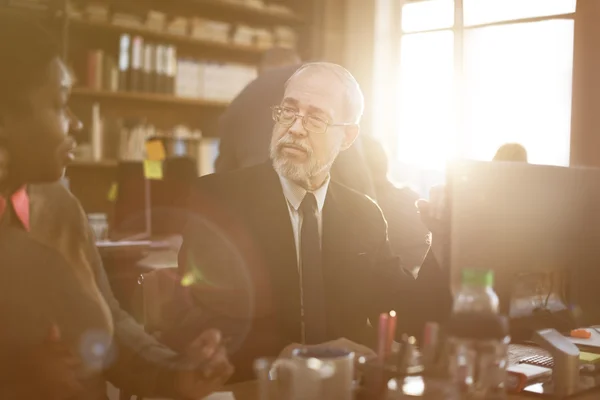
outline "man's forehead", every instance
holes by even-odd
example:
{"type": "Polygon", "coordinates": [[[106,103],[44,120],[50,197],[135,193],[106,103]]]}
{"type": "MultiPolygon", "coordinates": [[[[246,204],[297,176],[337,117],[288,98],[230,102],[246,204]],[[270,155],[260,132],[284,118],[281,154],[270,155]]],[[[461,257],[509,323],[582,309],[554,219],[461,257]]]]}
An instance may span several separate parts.
{"type": "Polygon", "coordinates": [[[310,75],[303,73],[289,81],[284,96],[284,101],[297,105],[306,106],[313,106],[321,109],[329,113],[333,113],[338,107],[343,107],[344,91],[343,85],[330,77],[327,79],[321,73],[320,75],[314,74],[310,75]]]}
{"type": "Polygon", "coordinates": [[[326,69],[320,68],[314,68],[301,71],[294,76],[288,81],[287,89],[298,89],[316,91],[321,91],[341,95],[344,90],[344,85],[336,75],[326,69]]]}

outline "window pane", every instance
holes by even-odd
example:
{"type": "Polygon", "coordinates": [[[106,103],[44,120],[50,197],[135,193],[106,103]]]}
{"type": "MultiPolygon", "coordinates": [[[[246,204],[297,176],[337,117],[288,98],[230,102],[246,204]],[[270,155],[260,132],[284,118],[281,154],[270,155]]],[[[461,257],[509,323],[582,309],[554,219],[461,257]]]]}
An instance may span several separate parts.
{"type": "Polygon", "coordinates": [[[437,29],[449,28],[453,26],[454,20],[454,0],[430,0],[428,1],[422,1],[414,3],[409,3],[403,6],[402,11],[402,30],[405,32],[413,32],[437,29]]]}
{"type": "MultiPolygon", "coordinates": [[[[391,117],[393,104],[394,93],[389,88],[390,77],[397,72],[393,69],[393,65],[396,64],[391,51],[392,47],[397,43],[393,38],[392,19],[391,14],[393,0],[377,0],[376,7],[376,16],[373,67],[373,88],[372,109],[376,116],[372,120],[372,133],[384,142],[389,139],[390,126],[393,121],[391,117]]],[[[361,129],[368,129],[368,127],[361,127],[361,129]]]]}
{"type": "Polygon", "coordinates": [[[452,155],[455,144],[453,98],[454,89],[453,84],[453,33],[449,31],[406,35],[402,38],[400,72],[400,104],[397,105],[395,117],[398,123],[398,137],[397,160],[403,163],[431,168],[444,169],[446,157],[452,155]]]}
{"type": "Polygon", "coordinates": [[[527,148],[530,162],[541,164],[568,165],[569,161],[573,48],[573,20],[552,20],[525,24],[518,24],[484,28],[468,31],[465,39],[466,119],[465,156],[472,158],[487,160],[492,158],[498,146],[507,142],[519,142],[527,148]]]}
{"type": "Polygon", "coordinates": [[[464,0],[464,21],[466,26],[521,19],[573,13],[576,7],[576,0],[464,0]]]}

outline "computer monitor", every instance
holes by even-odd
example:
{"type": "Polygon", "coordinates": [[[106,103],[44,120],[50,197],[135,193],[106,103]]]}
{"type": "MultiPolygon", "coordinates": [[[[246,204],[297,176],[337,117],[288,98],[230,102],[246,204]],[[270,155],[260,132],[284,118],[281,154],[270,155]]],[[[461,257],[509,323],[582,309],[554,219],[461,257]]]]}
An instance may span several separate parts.
{"type": "Polygon", "coordinates": [[[117,173],[116,182],[118,186],[117,195],[115,202],[113,223],[111,236],[124,240],[132,240],[149,239],[152,233],[151,218],[151,202],[150,181],[145,178],[143,161],[120,161],[117,167],[117,173]]]}
{"type": "Polygon", "coordinates": [[[187,199],[192,186],[198,176],[197,171],[196,160],[185,157],[174,157],[163,160],[163,180],[149,180],[145,178],[143,161],[121,161],[117,168],[117,179],[118,189],[115,203],[113,229],[117,237],[130,240],[160,237],[181,234],[188,219],[187,210],[187,199]]]}
{"type": "MultiPolygon", "coordinates": [[[[523,163],[460,161],[448,165],[446,191],[450,213],[450,241],[444,264],[451,269],[454,285],[462,268],[492,269],[495,273],[495,289],[500,298],[501,313],[513,315],[515,305],[511,298],[517,286],[524,284],[522,274],[553,272],[552,279],[563,280],[561,295],[564,309],[580,307],[589,315],[594,313],[600,300],[600,169],[543,166],[523,163]]],[[[539,299],[531,299],[532,308],[545,307],[548,301],[547,288],[538,293],[539,299]]],[[[556,291],[561,282],[550,282],[551,289],[556,291]]]]}
{"type": "Polygon", "coordinates": [[[191,188],[198,178],[197,166],[196,160],[188,157],[171,157],[164,160],[163,165],[163,180],[155,180],[151,182],[151,218],[152,232],[153,236],[161,236],[180,235],[188,221],[189,217],[187,210],[187,203],[191,188]]]}

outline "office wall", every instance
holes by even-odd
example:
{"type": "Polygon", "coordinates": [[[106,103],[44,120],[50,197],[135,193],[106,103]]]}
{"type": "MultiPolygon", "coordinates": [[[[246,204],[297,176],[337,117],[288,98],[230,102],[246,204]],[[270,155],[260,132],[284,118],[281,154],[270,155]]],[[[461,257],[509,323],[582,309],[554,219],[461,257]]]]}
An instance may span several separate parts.
{"type": "Polygon", "coordinates": [[[338,63],[350,70],[360,84],[365,96],[366,109],[361,125],[364,131],[371,130],[373,97],[373,86],[375,46],[375,20],[376,0],[323,0],[318,5],[319,9],[315,14],[320,16],[314,27],[314,34],[317,38],[315,46],[317,58],[328,61],[338,63]]]}
{"type": "Polygon", "coordinates": [[[600,167],[600,23],[600,0],[578,0],[575,21],[574,54],[573,85],[571,138],[571,164],[576,165],[600,167]]]}

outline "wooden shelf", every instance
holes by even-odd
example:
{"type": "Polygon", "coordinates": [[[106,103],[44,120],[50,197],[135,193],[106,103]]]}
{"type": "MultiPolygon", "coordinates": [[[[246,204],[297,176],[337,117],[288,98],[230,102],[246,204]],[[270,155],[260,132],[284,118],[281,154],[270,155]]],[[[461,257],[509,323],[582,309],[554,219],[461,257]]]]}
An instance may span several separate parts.
{"type": "Polygon", "coordinates": [[[103,160],[99,161],[87,160],[81,160],[75,159],[68,167],[81,167],[104,168],[116,168],[118,165],[118,161],[114,160],[103,160]]]}
{"type": "Polygon", "coordinates": [[[106,91],[102,90],[100,91],[82,87],[73,88],[71,95],[74,97],[86,97],[101,100],[109,100],[117,101],[121,100],[151,103],[157,103],[179,106],[183,106],[211,108],[216,108],[223,109],[227,107],[229,103],[224,101],[210,100],[178,97],[171,95],[151,93],[135,92],[106,91]]]}
{"type": "Polygon", "coordinates": [[[272,24],[297,24],[304,23],[304,19],[296,14],[276,11],[268,8],[258,8],[239,3],[230,2],[221,0],[191,0],[191,2],[198,6],[210,7],[214,10],[218,10],[222,12],[227,12],[238,18],[242,17],[259,20],[262,22],[268,22],[272,24]]]}
{"type": "Polygon", "coordinates": [[[251,56],[257,60],[264,53],[265,49],[252,46],[239,45],[231,43],[223,43],[215,41],[198,39],[188,36],[179,35],[167,32],[156,31],[143,27],[125,26],[117,25],[107,22],[90,21],[85,19],[71,18],[69,22],[72,28],[86,30],[93,29],[116,34],[127,33],[134,35],[139,35],[145,38],[153,41],[166,42],[176,45],[181,46],[193,47],[201,49],[223,52],[228,52],[232,54],[241,55],[246,57],[251,56]]]}

